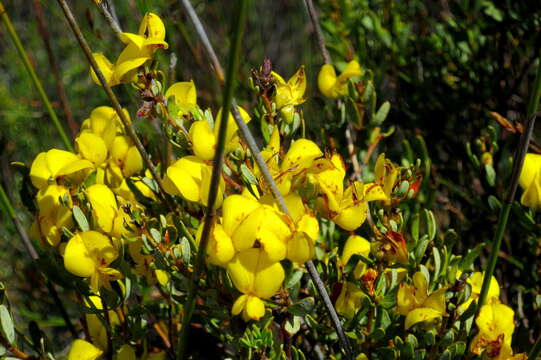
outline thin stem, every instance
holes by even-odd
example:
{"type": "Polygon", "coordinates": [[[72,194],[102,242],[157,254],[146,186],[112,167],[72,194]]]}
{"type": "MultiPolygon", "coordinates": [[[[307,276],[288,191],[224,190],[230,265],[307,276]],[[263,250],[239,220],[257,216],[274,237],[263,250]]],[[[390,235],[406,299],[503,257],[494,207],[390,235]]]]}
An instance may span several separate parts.
{"type": "Polygon", "coordinates": [[[232,42],[232,46],[229,53],[228,63],[221,120],[218,132],[218,140],[215,154],[213,164],[206,211],[204,221],[204,225],[195,264],[190,283],[188,297],[184,313],[179,343],[177,358],[182,359],[185,353],[191,319],[195,306],[195,299],[200,279],[200,275],[204,267],[206,254],[206,249],[210,234],[214,224],[216,208],[215,205],[224,161],[225,141],[229,116],[236,82],[236,74],[238,66],[239,53],[242,36],[246,19],[248,0],[241,0],[237,10],[235,25],[232,42]]]}
{"type": "Polygon", "coordinates": [[[488,263],[485,270],[483,282],[477,306],[477,315],[485,302],[488,292],[492,276],[498,259],[498,255],[508,220],[511,207],[514,200],[517,187],[525,156],[526,155],[536,119],[536,113],[538,108],[541,95],[541,64],[538,63],[538,66],[533,90],[528,105],[526,118],[527,120],[524,131],[520,137],[519,146],[514,157],[512,174],[504,204],[500,212],[497,228],[493,241],[488,263]]]}
{"type": "Polygon", "coordinates": [[[67,123],[73,137],[77,135],[79,126],[75,120],[68,100],[62,79],[59,65],[56,56],[55,56],[52,48],[49,34],[43,14],[43,8],[39,0],[34,0],[33,3],[40,36],[42,38],[46,51],[51,69],[54,77],[59,99],[62,105],[65,117],[66,117],[67,123]]]}
{"type": "Polygon", "coordinates": [[[20,58],[23,63],[25,68],[29,75],[33,84],[38,92],[53,122],[53,123],[57,130],[66,149],[74,153],[74,149],[52,106],[44,89],[40,81],[35,72],[33,67],[15,30],[4,7],[3,2],[0,0],[0,16],[16,48],[20,58]]]}
{"type": "Polygon", "coordinates": [[[122,30],[117,20],[109,10],[108,7],[109,5],[107,1],[102,1],[101,3],[97,4],[97,6],[100,12],[106,20],[117,37],[119,37],[122,32],[122,30]]]}
{"type": "Polygon", "coordinates": [[[534,360],[538,358],[538,357],[541,352],[541,333],[536,342],[528,355],[528,359],[530,360],[534,360]]]}
{"type": "MultiPolygon", "coordinates": [[[[25,228],[22,224],[17,216],[9,198],[5,192],[1,183],[0,186],[0,201],[7,216],[10,217],[16,228],[16,229],[20,236],[27,251],[36,266],[38,264],[39,256],[28,235],[25,228]]],[[[41,272],[37,272],[44,277],[45,284],[48,290],[60,312],[68,329],[73,337],[78,337],[77,333],[62,302],[59,297],[53,284],[49,280],[45,278],[41,272]]]]}
{"type": "Polygon", "coordinates": [[[57,0],[62,9],[66,18],[86,57],[91,67],[94,71],[113,106],[117,114],[121,120],[131,139],[140,153],[151,173],[161,191],[163,198],[171,210],[175,208],[168,194],[165,192],[161,178],[156,169],[149,155],[138,137],[132,124],[128,119],[123,111],[119,102],[111,88],[104,77],[92,54],[92,52],[74,17],[72,12],[65,0],[57,0]]]}
{"type": "MultiPolygon", "coordinates": [[[[290,214],[283,198],[261,154],[254,138],[246,124],[242,118],[237,108],[237,103],[233,98],[231,111],[235,121],[244,139],[256,161],[270,189],[282,212],[289,215],[290,214]]],[[[308,261],[306,264],[308,271],[318,290],[319,294],[323,300],[335,329],[343,346],[345,352],[348,358],[353,359],[351,348],[342,328],[339,318],[316,268],[312,261],[308,261]]],[[[221,66],[209,41],[206,32],[193,8],[188,0],[180,0],[195,26],[197,34],[202,40],[209,58],[215,69],[221,69],[221,66]]]]}
{"type": "Polygon", "coordinates": [[[319,19],[312,0],[304,0],[306,6],[317,38],[318,45],[324,59],[325,64],[332,64],[332,60],[328,51],[325,44],[325,40],[319,23],[319,19]]]}
{"type": "Polygon", "coordinates": [[[224,82],[223,70],[205,30],[197,14],[191,4],[189,0],[179,0],[188,14],[195,28],[197,33],[201,40],[206,51],[211,63],[214,68],[217,77],[220,83],[224,82]]]}

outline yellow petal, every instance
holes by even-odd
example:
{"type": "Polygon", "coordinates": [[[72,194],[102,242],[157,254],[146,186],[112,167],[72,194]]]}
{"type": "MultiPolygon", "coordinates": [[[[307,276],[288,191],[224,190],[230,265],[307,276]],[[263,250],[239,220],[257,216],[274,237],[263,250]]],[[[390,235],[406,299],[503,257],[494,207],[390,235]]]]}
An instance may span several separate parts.
{"type": "Polygon", "coordinates": [[[285,156],[280,169],[291,171],[295,174],[297,174],[311,166],[315,159],[321,157],[323,154],[317,145],[313,142],[302,138],[297,140],[293,143],[285,156]]]}
{"type": "Polygon", "coordinates": [[[366,219],[368,211],[368,206],[366,202],[361,202],[357,204],[346,208],[340,211],[339,214],[332,218],[332,221],[338,225],[345,230],[352,231],[356,229],[362,225],[366,219]]]}
{"type": "Polygon", "coordinates": [[[79,158],[74,154],[70,152],[62,150],[56,149],[50,149],[46,154],[46,163],[52,177],[55,178],[59,176],[67,175],[68,173],[62,170],[67,166],[79,160],[79,158]]]}
{"type": "Polygon", "coordinates": [[[139,151],[135,146],[131,146],[126,154],[124,161],[123,174],[126,178],[134,175],[140,172],[143,168],[143,160],[139,151]]]}
{"type": "Polygon", "coordinates": [[[119,34],[119,38],[123,43],[127,45],[131,44],[135,45],[138,49],[140,49],[144,47],[146,41],[146,37],[136,34],[124,32],[119,34]]]}
{"type": "Polygon", "coordinates": [[[251,248],[257,238],[265,216],[265,210],[263,207],[259,207],[254,210],[238,225],[236,229],[232,235],[233,242],[237,251],[242,251],[251,248]]]}
{"type": "MultiPolygon", "coordinates": [[[[426,296],[427,293],[428,281],[425,276],[422,272],[418,271],[413,276],[413,282],[418,294],[419,294],[423,297],[423,301],[426,296]]],[[[416,297],[419,299],[419,296],[416,297]]]]}
{"type": "Polygon", "coordinates": [[[311,240],[315,241],[319,234],[319,225],[318,221],[316,217],[310,214],[304,214],[301,218],[297,224],[297,231],[303,233],[308,236],[311,240]]]}
{"type": "Polygon", "coordinates": [[[73,342],[67,357],[68,360],[97,360],[102,354],[104,352],[92,344],[84,340],[77,339],[73,341],[73,342]]]}
{"type": "Polygon", "coordinates": [[[415,297],[415,288],[411,285],[401,282],[397,294],[397,305],[398,313],[402,315],[406,315],[409,313],[419,305],[415,297]]]}
{"type": "MultiPolygon", "coordinates": [[[[225,138],[226,140],[226,144],[232,140],[234,136],[238,129],[236,122],[231,112],[229,113],[228,119],[227,130],[225,138]]],[[[220,108],[216,116],[214,126],[214,132],[216,139],[218,136],[218,132],[220,127],[222,116],[222,109],[220,108]]],[[[241,117],[245,123],[249,123],[251,120],[251,118],[244,108],[237,106],[237,110],[238,110],[241,117]]]]}
{"type": "MultiPolygon", "coordinates": [[[[208,206],[209,192],[212,173],[212,166],[206,165],[201,168],[200,202],[205,206],[208,206]]],[[[225,183],[222,176],[220,176],[214,207],[219,208],[222,204],[225,191],[225,183]]]]}
{"type": "Polygon", "coordinates": [[[338,93],[334,91],[335,83],[336,85],[337,78],[335,70],[333,66],[329,64],[322,65],[322,67],[318,75],[318,87],[320,91],[325,97],[330,98],[334,98],[338,97],[338,93]]]}
{"type": "MultiPolygon", "coordinates": [[[[118,84],[117,80],[114,77],[114,68],[110,61],[101,53],[92,53],[93,56],[100,70],[103,75],[105,80],[109,86],[114,86],[118,84]]],[[[90,72],[92,80],[98,85],[101,86],[101,82],[92,68],[91,68],[90,72]]]]}
{"type": "Polygon", "coordinates": [[[534,180],[535,177],[539,172],[541,168],[541,155],[531,153],[527,153],[524,159],[524,162],[519,179],[519,183],[523,190],[527,189],[534,180]]]}
{"type": "Polygon", "coordinates": [[[275,262],[281,261],[286,257],[287,251],[287,243],[279,238],[276,233],[267,227],[262,227],[258,233],[258,239],[261,246],[267,255],[270,261],[275,262]]]}
{"type": "Polygon", "coordinates": [[[367,201],[387,200],[387,196],[385,193],[383,189],[380,185],[371,183],[366,183],[368,184],[364,184],[364,200],[367,201]]]}
{"type": "Polygon", "coordinates": [[[108,150],[110,149],[115,138],[117,130],[119,127],[119,120],[115,110],[108,106],[101,106],[94,109],[91,113],[89,119],[89,126],[91,131],[102,138],[106,145],[108,150]]]}
{"type": "MultiPolygon", "coordinates": [[[[484,278],[484,273],[478,272],[474,272],[470,278],[466,281],[471,284],[472,290],[472,294],[479,296],[484,278]]],[[[487,299],[494,298],[499,298],[500,294],[500,288],[496,279],[493,275],[490,282],[489,289],[487,295],[487,299]]]]}
{"type": "Polygon", "coordinates": [[[534,209],[541,207],[541,177],[540,173],[535,174],[534,179],[524,191],[521,197],[521,203],[526,206],[530,207],[534,209]]]}
{"type": "Polygon", "coordinates": [[[222,214],[223,212],[223,226],[226,233],[230,235],[234,234],[239,224],[253,211],[260,206],[259,202],[251,198],[240,195],[231,195],[226,198],[223,203],[222,214]]]}
{"type": "Polygon", "coordinates": [[[479,315],[476,319],[476,323],[479,329],[479,332],[486,335],[489,339],[496,339],[500,334],[504,334],[504,342],[510,345],[515,326],[514,323],[514,311],[509,306],[499,303],[493,303],[482,306],[479,315]]]}
{"type": "Polygon", "coordinates": [[[174,195],[180,195],[189,201],[198,202],[201,198],[201,192],[200,188],[201,184],[202,168],[207,165],[201,160],[194,156],[187,156],[178,160],[167,169],[167,175],[164,181],[165,190],[174,195]]]}
{"type": "Polygon", "coordinates": [[[263,301],[259,298],[254,296],[247,296],[247,298],[245,306],[245,314],[247,318],[254,320],[258,320],[262,317],[263,317],[265,313],[265,309],[263,301]]]}
{"type": "Polygon", "coordinates": [[[237,254],[227,266],[227,270],[236,288],[241,292],[245,294],[253,293],[254,289],[254,281],[258,263],[259,254],[261,250],[253,248],[237,253],[237,254]]]}
{"type": "Polygon", "coordinates": [[[46,153],[41,151],[36,157],[32,163],[30,170],[30,176],[32,184],[37,188],[40,189],[47,187],[49,179],[52,175],[47,165],[46,158],[46,153]]]}
{"type": "Polygon", "coordinates": [[[118,58],[114,68],[113,78],[119,82],[129,82],[133,80],[133,74],[132,72],[141,66],[147,61],[151,59],[151,53],[145,48],[139,49],[135,44],[129,44],[121,53],[118,58]]]}
{"type": "Polygon", "coordinates": [[[82,237],[78,234],[70,239],[66,246],[64,253],[64,265],[67,271],[77,276],[84,277],[89,277],[96,272],[96,264],[94,260],[91,256],[84,243],[82,237]]]}
{"type": "Polygon", "coordinates": [[[351,60],[346,66],[338,78],[338,81],[342,83],[346,82],[349,79],[355,77],[362,76],[362,70],[360,64],[355,60],[351,60]]]}
{"type": "Polygon", "coordinates": [[[405,329],[408,330],[412,326],[417,323],[437,318],[442,316],[443,314],[431,308],[420,307],[414,310],[407,314],[405,324],[405,329]]]}
{"type": "Polygon", "coordinates": [[[254,279],[254,294],[260,298],[264,299],[269,298],[275,294],[279,289],[285,277],[285,274],[281,264],[278,262],[272,262],[264,252],[258,249],[259,255],[255,255],[258,260],[257,267],[257,272],[254,279]]]}
{"type": "Polygon", "coordinates": [[[232,307],[232,313],[233,315],[237,315],[241,313],[243,310],[245,308],[248,296],[246,295],[241,295],[235,302],[232,307]]]}
{"type": "Polygon", "coordinates": [[[213,132],[210,127],[209,123],[205,120],[201,120],[199,121],[195,121],[192,125],[189,132],[192,143],[192,149],[195,155],[203,160],[212,160],[214,157],[216,146],[216,139],[213,132]]]}
{"type": "MultiPolygon", "coordinates": [[[[213,233],[209,240],[207,248],[207,253],[210,263],[220,266],[225,267],[230,260],[234,257],[235,253],[235,249],[232,241],[228,234],[226,234],[221,224],[216,224],[214,228],[213,233]]],[[[200,226],[201,228],[204,224],[203,222],[200,226]]]]}
{"type": "Polygon", "coordinates": [[[446,288],[440,288],[429,295],[427,299],[423,302],[422,306],[425,307],[431,308],[441,313],[441,314],[445,314],[446,312],[446,299],[445,295],[446,293],[446,288]]]}
{"type": "Polygon", "coordinates": [[[287,84],[290,86],[292,95],[294,100],[294,105],[298,105],[304,101],[303,97],[305,92],[307,83],[304,68],[302,65],[293,76],[289,79],[287,84]]]}
{"type": "Polygon", "coordinates": [[[362,291],[355,286],[355,284],[349,282],[343,285],[341,292],[336,302],[336,309],[338,313],[344,316],[349,319],[353,318],[356,312],[359,308],[361,304],[361,299],[363,295],[362,291]]]}
{"type": "Polygon", "coordinates": [[[174,96],[174,100],[177,105],[196,105],[197,99],[197,95],[196,88],[192,80],[188,82],[178,82],[170,86],[166,92],[164,96],[168,99],[174,96]]]}
{"type": "Polygon", "coordinates": [[[111,232],[113,228],[113,223],[117,214],[118,208],[115,195],[106,185],[100,184],[94,184],[86,189],[85,193],[93,209],[93,216],[98,228],[107,233],[111,232]]]}
{"type": "MultiPolygon", "coordinates": [[[[344,266],[347,264],[352,255],[357,254],[362,255],[368,257],[370,253],[370,242],[364,238],[360,236],[356,235],[351,235],[346,241],[342,254],[341,261],[344,266]]],[[[354,274],[357,279],[362,276],[366,269],[366,264],[360,260],[354,270],[354,274]]]]}
{"type": "Polygon", "coordinates": [[[165,27],[160,17],[153,13],[150,12],[145,14],[145,16],[142,21],[139,28],[139,35],[145,36],[149,39],[152,39],[158,41],[163,41],[165,38],[165,27]]]}
{"type": "Polygon", "coordinates": [[[105,143],[102,138],[95,134],[88,132],[83,132],[75,141],[77,145],[78,150],[82,157],[92,162],[96,166],[100,166],[104,162],[107,157],[107,147],[105,143]]]}
{"type": "Polygon", "coordinates": [[[304,233],[297,233],[287,244],[287,258],[292,261],[297,263],[302,264],[309,260],[313,258],[315,250],[314,247],[314,241],[304,233]]]}
{"type": "Polygon", "coordinates": [[[118,257],[118,251],[113,244],[110,238],[96,231],[87,231],[80,233],[80,237],[81,237],[89,254],[94,258],[96,263],[100,270],[112,275],[113,277],[117,277],[117,271],[113,269],[104,269],[118,257]]]}

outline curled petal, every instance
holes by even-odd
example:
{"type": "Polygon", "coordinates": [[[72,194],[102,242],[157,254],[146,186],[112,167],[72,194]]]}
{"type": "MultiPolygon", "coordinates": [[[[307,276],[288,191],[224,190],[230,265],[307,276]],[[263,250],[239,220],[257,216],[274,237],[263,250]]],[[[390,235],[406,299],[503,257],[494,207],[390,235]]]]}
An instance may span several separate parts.
{"type": "Polygon", "coordinates": [[[168,99],[174,96],[174,100],[177,105],[182,106],[190,105],[192,106],[196,105],[197,101],[197,94],[195,85],[192,80],[188,82],[178,82],[170,86],[166,92],[164,96],[168,99]]]}
{"type": "Polygon", "coordinates": [[[243,317],[254,320],[258,320],[265,315],[265,309],[263,301],[259,298],[255,296],[247,296],[247,298],[243,314],[243,317]]]}
{"type": "Polygon", "coordinates": [[[313,142],[309,140],[300,138],[293,143],[285,156],[280,169],[291,171],[295,174],[301,173],[299,172],[310,167],[315,159],[321,157],[323,154],[317,145],[313,142]]]}
{"type": "Polygon", "coordinates": [[[195,155],[203,160],[212,160],[214,157],[216,146],[216,139],[213,132],[210,127],[209,123],[205,120],[201,120],[199,121],[195,121],[192,125],[189,132],[192,143],[192,149],[195,155]]]}
{"type": "Polygon", "coordinates": [[[73,237],[70,240],[67,244],[64,253],[64,265],[67,271],[77,276],[84,277],[91,277],[96,271],[96,263],[86,247],[84,242],[81,236],[78,234],[73,237]]]}
{"type": "Polygon", "coordinates": [[[98,228],[107,233],[112,232],[114,220],[117,215],[118,207],[114,193],[106,185],[100,184],[96,184],[91,186],[85,190],[87,198],[90,202],[92,207],[94,220],[96,221],[98,228]]]}
{"type": "Polygon", "coordinates": [[[314,241],[304,233],[297,233],[292,239],[288,241],[287,246],[287,258],[292,261],[297,263],[302,264],[309,260],[313,258],[315,250],[314,249],[314,241]]]}
{"type": "Polygon", "coordinates": [[[226,233],[230,235],[234,234],[239,225],[252,211],[261,206],[255,199],[240,195],[230,195],[224,200],[222,212],[223,214],[223,226],[226,233]]]}
{"type": "Polygon", "coordinates": [[[330,98],[334,98],[338,97],[338,93],[334,89],[337,79],[336,73],[334,68],[331,64],[326,64],[322,66],[322,67],[318,75],[318,86],[320,91],[325,97],[330,98]]]}
{"type": "Polygon", "coordinates": [[[75,140],[79,151],[82,157],[92,162],[95,166],[99,166],[106,160],[108,151],[105,143],[101,137],[93,133],[88,132],[84,132],[79,135],[79,137],[75,140]]]}
{"type": "Polygon", "coordinates": [[[338,225],[345,230],[352,231],[356,229],[362,225],[366,219],[368,211],[368,206],[366,202],[360,202],[360,203],[346,208],[340,211],[336,216],[331,219],[338,225]]]}
{"type": "MultiPolygon", "coordinates": [[[[114,86],[119,84],[119,83],[114,76],[114,68],[112,63],[101,53],[92,53],[93,56],[105,80],[109,86],[114,86]]],[[[98,85],[101,86],[101,82],[92,68],[91,68],[90,72],[92,80],[98,85]]]]}
{"type": "Polygon", "coordinates": [[[434,319],[442,316],[442,313],[431,308],[422,307],[413,310],[407,314],[405,324],[405,329],[408,330],[409,328],[417,323],[425,321],[434,319]]]}
{"type": "Polygon", "coordinates": [[[102,354],[104,352],[92,344],[84,340],[77,339],[73,342],[67,357],[68,360],[97,360],[102,354]]]}

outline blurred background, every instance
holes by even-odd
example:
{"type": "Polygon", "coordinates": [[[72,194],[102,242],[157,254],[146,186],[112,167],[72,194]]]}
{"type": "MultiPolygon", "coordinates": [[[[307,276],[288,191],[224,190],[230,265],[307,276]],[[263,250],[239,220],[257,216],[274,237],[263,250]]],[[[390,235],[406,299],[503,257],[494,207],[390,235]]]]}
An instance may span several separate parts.
{"type": "MultiPolygon", "coordinates": [[[[379,101],[389,101],[392,107],[384,129],[394,128],[394,134],[381,141],[380,150],[398,164],[405,150],[403,141],[419,134],[424,138],[432,167],[427,183],[430,190],[421,200],[424,207],[435,210],[440,230],[455,229],[458,235],[455,251],[464,253],[478,244],[492,239],[498,214],[498,201],[505,193],[513,155],[533,80],[536,61],[541,49],[541,3],[537,0],[406,0],[330,0],[316,2],[330,53],[337,66],[356,58],[365,69],[371,69],[379,101]]],[[[344,142],[343,125],[327,121],[323,100],[316,87],[317,74],[323,61],[317,47],[303,1],[252,1],[243,44],[237,98],[249,107],[255,100],[250,87],[251,70],[259,67],[266,56],[272,61],[274,70],[287,79],[304,63],[308,78],[308,101],[303,107],[308,136],[321,142],[344,142]]],[[[4,5],[46,90],[67,130],[75,131],[94,107],[108,104],[104,93],[91,81],[87,64],[55,1],[7,0],[4,5]]],[[[20,179],[9,165],[14,160],[30,165],[37,153],[55,147],[62,148],[60,140],[4,28],[0,26],[0,155],[2,181],[25,224],[30,226],[32,214],[25,209],[18,193],[20,179]]],[[[502,288],[502,299],[516,310],[518,348],[523,350],[538,331],[541,321],[541,278],[540,228],[534,214],[517,205],[513,210],[508,233],[504,240],[496,275],[502,288]]],[[[166,24],[170,50],[159,52],[160,65],[170,82],[194,79],[197,87],[199,105],[216,113],[221,99],[219,85],[211,72],[202,46],[178,1],[110,0],[123,30],[135,33],[145,11],[153,11],[160,15],[166,24]]],[[[7,286],[19,317],[38,321],[43,329],[63,323],[51,304],[34,302],[44,290],[33,277],[29,259],[9,219],[2,217],[0,229],[0,278],[7,286]]],[[[114,59],[123,47],[114,35],[92,1],[70,1],[92,50],[114,59]]],[[[222,62],[227,52],[232,10],[230,1],[192,1],[208,32],[222,62]]],[[[123,105],[134,115],[140,104],[133,90],[124,85],[115,89],[123,105]]],[[[152,132],[144,122],[136,124],[147,142],[152,140],[152,132]]],[[[366,152],[363,148],[363,124],[356,124],[361,159],[366,152]]],[[[538,152],[535,135],[531,151],[538,152]]],[[[483,252],[480,259],[482,265],[488,252],[483,252]]]]}

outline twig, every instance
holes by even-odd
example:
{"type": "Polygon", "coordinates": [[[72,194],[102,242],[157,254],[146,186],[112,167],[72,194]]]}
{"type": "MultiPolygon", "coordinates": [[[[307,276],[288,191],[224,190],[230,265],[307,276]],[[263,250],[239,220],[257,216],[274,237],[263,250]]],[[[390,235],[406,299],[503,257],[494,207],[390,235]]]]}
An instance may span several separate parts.
{"type": "MultiPolygon", "coordinates": [[[[3,186],[0,183],[0,202],[6,214],[12,221],[23,242],[23,244],[34,263],[37,266],[40,257],[33,245],[24,226],[22,224],[16,214],[10,200],[4,190],[3,186]]],[[[76,331],[63,304],[58,295],[54,286],[39,270],[38,272],[44,279],[47,288],[62,316],[66,326],[74,338],[78,336],[76,331]]]]}
{"type": "Polygon", "coordinates": [[[216,208],[215,204],[223,166],[225,147],[225,139],[227,130],[228,120],[236,82],[236,74],[238,66],[238,62],[240,46],[245,24],[248,0],[241,0],[237,10],[235,25],[232,41],[232,46],[229,53],[227,72],[222,110],[222,115],[218,133],[218,140],[214,157],[207,204],[207,209],[204,220],[204,225],[198,249],[194,270],[190,279],[190,283],[187,302],[185,306],[177,356],[178,360],[184,358],[189,328],[192,316],[195,306],[195,298],[201,274],[204,267],[206,254],[206,249],[211,231],[214,225],[216,208]]]}
{"type": "Polygon", "coordinates": [[[15,30],[6,11],[2,1],[0,0],[0,16],[16,48],[20,58],[24,64],[25,68],[29,75],[33,84],[38,92],[53,122],[53,123],[57,130],[66,149],[74,153],[74,149],[52,106],[42,85],[41,82],[37,76],[33,67],[15,30]]]}
{"type": "MultiPolygon", "coordinates": [[[[290,214],[283,198],[261,154],[254,138],[246,124],[242,118],[238,110],[236,100],[233,98],[231,111],[242,136],[250,149],[270,189],[282,212],[289,215],[290,214]]],[[[348,341],[343,331],[340,321],[328,294],[313,262],[310,260],[305,263],[309,273],[325,305],[331,319],[333,325],[343,346],[345,353],[349,359],[353,359],[352,352],[348,341]]],[[[193,8],[188,0],[180,0],[195,26],[197,34],[202,40],[209,58],[215,69],[221,69],[221,66],[209,41],[206,32],[193,8]]]]}
{"type": "MultiPolygon", "coordinates": [[[[325,41],[319,22],[319,18],[312,0],[304,0],[313,28],[317,38],[318,46],[324,59],[324,64],[332,64],[332,59],[327,49],[325,41]]],[[[353,140],[352,128],[351,124],[348,123],[346,128],[345,135],[347,143],[348,154],[353,167],[353,173],[352,178],[359,180],[361,179],[361,168],[359,164],[353,140]]],[[[346,105],[340,99],[338,102],[338,107],[341,111],[345,110],[341,108],[346,105]]]]}
{"type": "Polygon", "coordinates": [[[506,228],[512,204],[514,200],[522,167],[536,120],[536,113],[538,108],[541,95],[541,64],[538,64],[537,72],[532,93],[528,105],[526,117],[527,121],[524,131],[521,135],[518,148],[515,154],[513,164],[513,169],[504,204],[500,212],[497,228],[493,241],[488,263],[484,273],[484,278],[477,306],[477,315],[479,315],[480,310],[485,302],[488,292],[492,276],[498,259],[498,255],[506,228]]]}
{"type": "Polygon", "coordinates": [[[97,6],[100,12],[104,17],[117,37],[119,37],[122,32],[122,30],[119,24],[117,19],[113,16],[112,12],[109,11],[108,7],[109,5],[107,1],[102,1],[101,3],[97,4],[97,6]]]}
{"type": "Polygon", "coordinates": [[[530,360],[534,360],[538,358],[538,356],[541,352],[541,334],[540,334],[536,342],[528,355],[528,359],[530,360]]]}
{"type": "Polygon", "coordinates": [[[40,35],[44,43],[50,66],[52,70],[59,98],[63,108],[64,114],[73,137],[77,135],[79,127],[73,116],[73,115],[66,93],[62,79],[59,65],[51,45],[49,34],[43,14],[43,8],[39,0],[33,0],[34,9],[40,35]]]}
{"type": "Polygon", "coordinates": [[[0,335],[0,345],[1,345],[9,352],[14,356],[17,358],[22,359],[30,359],[31,357],[27,354],[22,351],[17,347],[16,346],[11,344],[7,341],[1,333],[0,335]]]}
{"type": "Polygon", "coordinates": [[[161,191],[163,198],[168,206],[171,210],[175,209],[174,205],[167,192],[165,192],[161,178],[156,169],[149,155],[138,137],[132,124],[128,119],[122,109],[114,93],[104,77],[92,54],[92,52],[74,17],[72,12],[65,0],[57,0],[62,9],[66,18],[88,61],[94,71],[113,106],[117,114],[121,120],[131,139],[140,153],[151,173],[154,179],[157,183],[161,191]]]}
{"type": "Polygon", "coordinates": [[[332,64],[332,60],[328,51],[325,44],[325,40],[320,26],[319,25],[319,19],[312,0],[304,0],[308,12],[313,26],[316,34],[318,45],[324,59],[325,64],[332,64]]]}
{"type": "Polygon", "coordinates": [[[223,83],[224,79],[223,70],[210,41],[202,24],[197,14],[191,4],[189,0],[180,0],[183,6],[195,27],[197,33],[200,38],[213,66],[217,77],[220,83],[223,83]]]}

